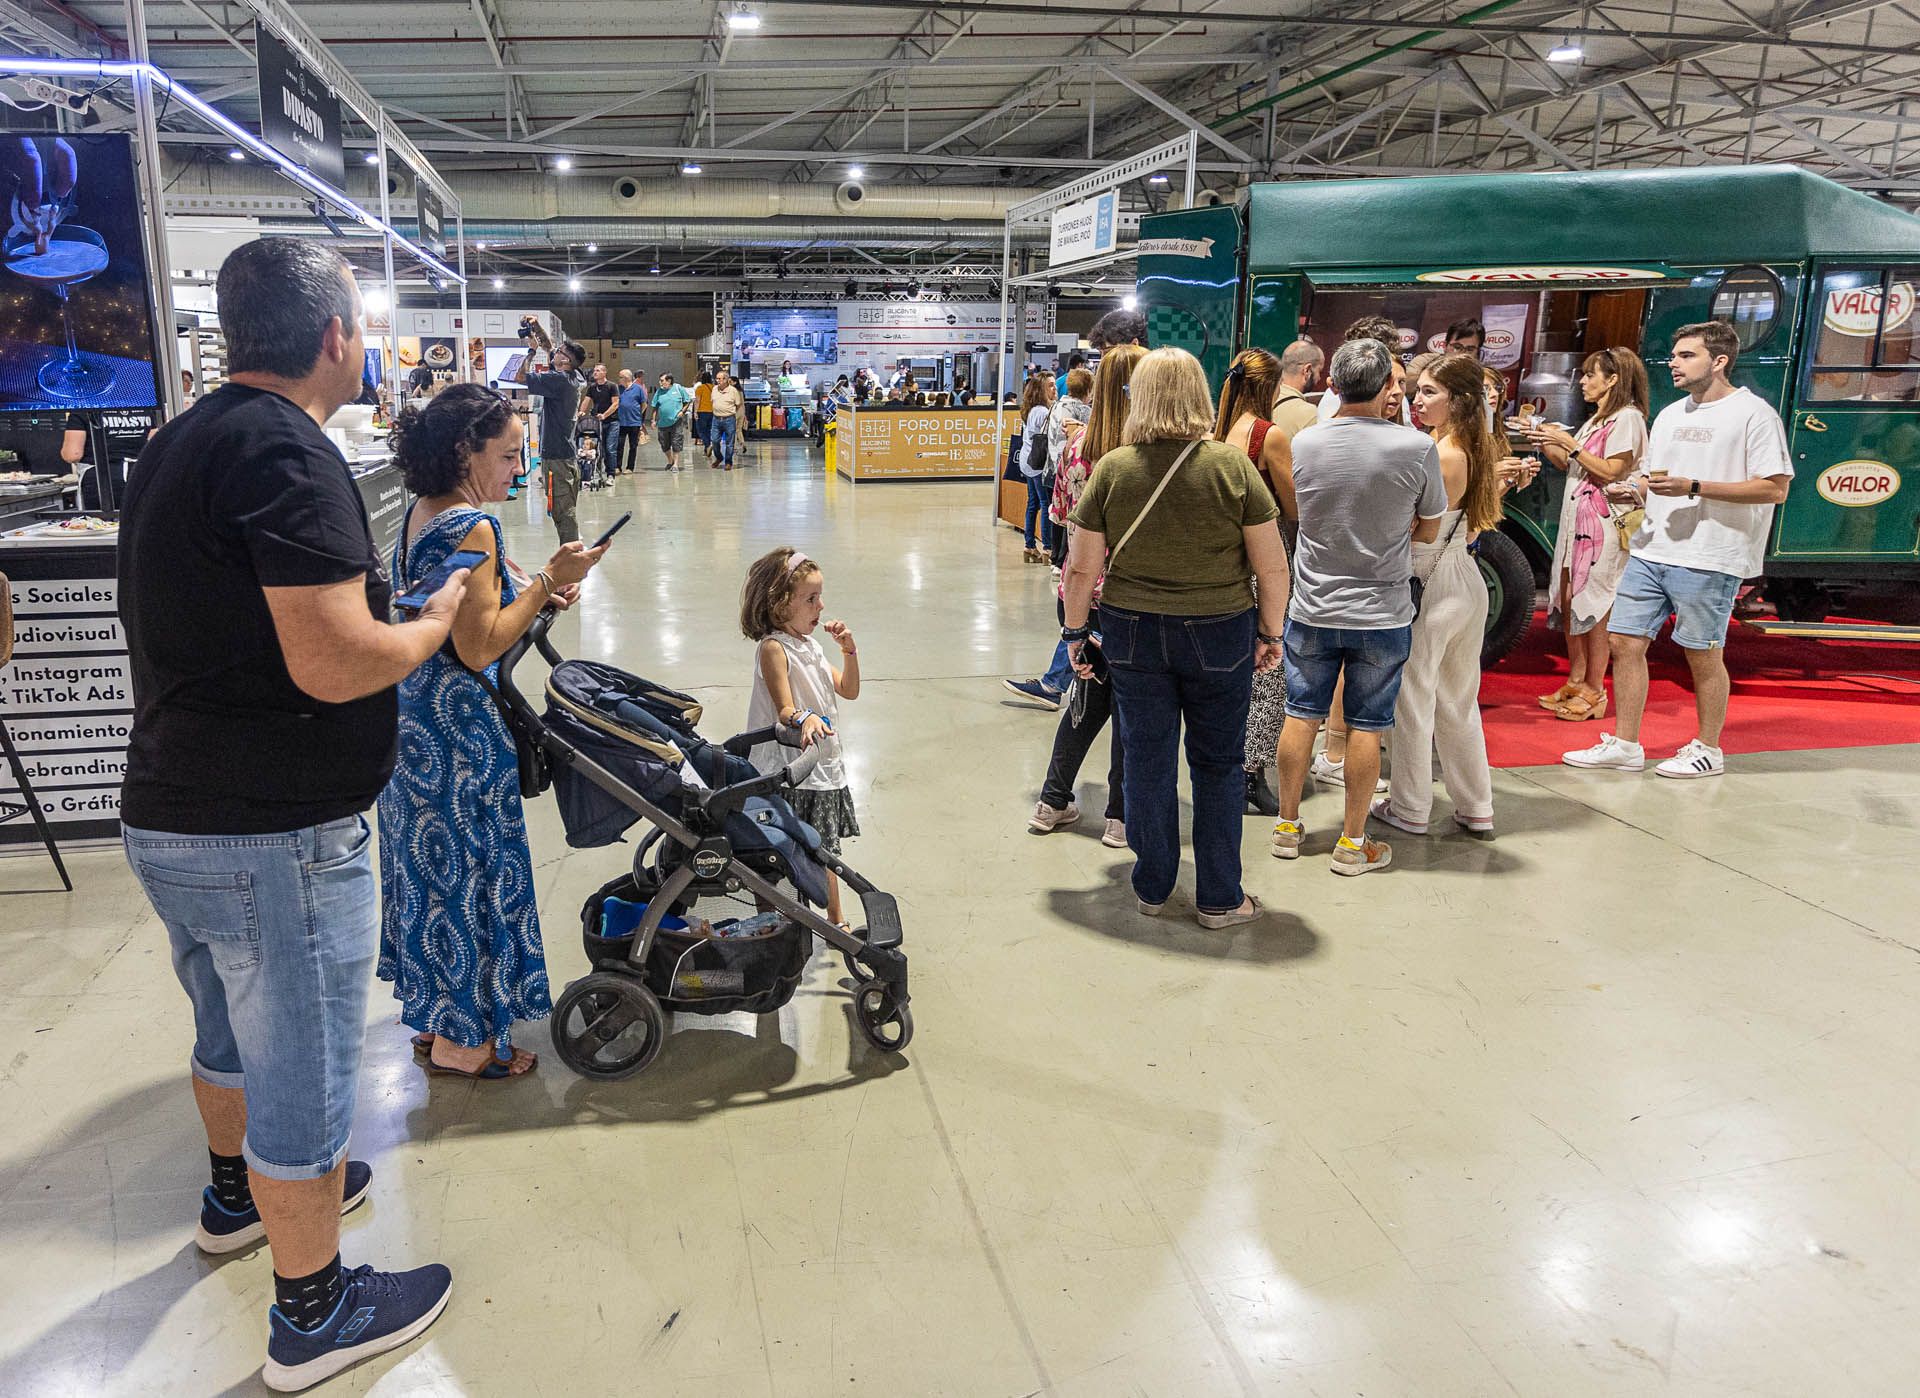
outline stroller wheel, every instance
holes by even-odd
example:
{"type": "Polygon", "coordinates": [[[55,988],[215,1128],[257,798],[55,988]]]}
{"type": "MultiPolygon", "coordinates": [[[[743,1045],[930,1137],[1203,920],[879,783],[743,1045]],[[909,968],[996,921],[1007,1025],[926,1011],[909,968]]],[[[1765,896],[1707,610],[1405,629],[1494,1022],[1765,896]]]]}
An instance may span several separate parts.
{"type": "Polygon", "coordinates": [[[864,986],[877,980],[875,973],[858,961],[853,953],[843,951],[842,956],[847,972],[858,985],[864,986]]]}
{"type": "Polygon", "coordinates": [[[665,1015],[657,999],[643,983],[626,974],[600,970],[570,984],[554,1006],[550,1032],[559,1058],[576,1073],[591,1079],[610,1081],[626,1078],[646,1068],[660,1052],[666,1033],[665,1015]]]}
{"type": "Polygon", "coordinates": [[[906,1048],[913,1036],[913,1023],[909,1006],[896,1003],[889,988],[883,984],[869,981],[855,991],[855,1012],[861,1031],[874,1046],[886,1052],[899,1052],[906,1048]]]}

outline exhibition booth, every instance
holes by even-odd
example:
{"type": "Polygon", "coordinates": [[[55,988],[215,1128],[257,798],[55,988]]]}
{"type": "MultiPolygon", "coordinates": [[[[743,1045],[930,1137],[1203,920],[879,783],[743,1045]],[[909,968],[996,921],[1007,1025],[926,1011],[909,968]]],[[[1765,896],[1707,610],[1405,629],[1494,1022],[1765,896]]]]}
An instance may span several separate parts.
{"type": "MultiPolygon", "coordinates": [[[[0,778],[0,853],[115,841],[133,699],[127,649],[117,614],[118,506],[142,446],[156,426],[182,409],[182,369],[199,392],[225,378],[224,352],[210,324],[176,323],[154,126],[156,94],[299,187],[323,222],[381,240],[386,277],[362,280],[368,312],[370,385],[391,384],[407,350],[436,373],[478,374],[479,339],[454,333],[402,339],[396,317],[395,255],[436,291],[458,283],[462,310],[446,313],[449,333],[465,330],[463,257],[450,264],[439,178],[351,77],[293,20],[284,43],[262,44],[262,79],[298,85],[308,98],[332,88],[320,116],[300,129],[303,145],[241,128],[146,60],[142,32],[125,62],[0,57],[0,72],[132,88],[132,132],[34,130],[0,133],[0,159],[17,184],[15,229],[0,247],[0,557],[16,619],[12,660],[0,674],[0,735],[9,761],[0,778]],[[416,183],[417,237],[395,230],[384,193],[379,212],[358,206],[340,189],[340,110],[342,100],[375,130],[382,177],[390,150],[411,167],[416,183]]],[[[372,405],[344,408],[325,428],[352,471],[384,557],[403,521],[406,494],[372,405]]]]}

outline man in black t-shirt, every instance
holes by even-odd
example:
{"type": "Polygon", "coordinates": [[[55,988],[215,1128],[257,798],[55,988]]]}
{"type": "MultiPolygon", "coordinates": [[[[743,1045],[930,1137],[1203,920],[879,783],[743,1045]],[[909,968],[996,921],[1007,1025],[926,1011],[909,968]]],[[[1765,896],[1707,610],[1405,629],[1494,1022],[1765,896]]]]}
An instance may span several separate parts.
{"type": "Polygon", "coordinates": [[[121,808],[126,855],[169,936],[173,965],[194,1009],[193,1089],[208,1139],[213,1181],[203,1194],[197,1243],[207,1253],[233,1252],[268,1239],[276,1286],[264,1379],[277,1390],[302,1388],[424,1330],[446,1305],[451,1275],[437,1264],[398,1274],[340,1266],[338,1216],[366,1197],[372,1171],[346,1155],[378,935],[377,888],[365,815],[395,766],[398,683],[445,642],[466,578],[457,572],[410,623],[388,625],[390,590],[354,480],[319,425],[358,392],[363,366],[360,296],[345,262],[321,242],[269,237],[236,249],[220,270],[217,292],[231,381],[158,430],[140,452],[123,510],[118,551],[118,606],[128,645],[135,708],[121,808]]]}
{"type": "Polygon", "coordinates": [[[548,354],[552,368],[536,372],[531,369],[533,353],[526,354],[519,367],[519,379],[542,404],[540,431],[540,460],[548,479],[548,508],[561,544],[579,540],[576,512],[580,483],[572,437],[580,387],[577,367],[585,357],[583,348],[571,339],[556,347],[538,322],[529,318],[523,327],[524,333],[548,354]]]}
{"type": "Polygon", "coordinates": [[[125,499],[127,463],[138,455],[155,428],[155,410],[148,408],[121,408],[90,412],[72,412],[67,416],[60,456],[69,466],[91,461],[94,465],[80,473],[79,485],[81,509],[93,511],[118,509],[125,499]],[[101,456],[105,455],[106,471],[99,470],[101,456]]]}
{"type": "Polygon", "coordinates": [[[608,379],[606,365],[595,364],[584,392],[583,416],[590,415],[591,420],[586,427],[599,438],[600,479],[605,479],[617,464],[613,458],[618,442],[619,430],[614,420],[618,404],[618,387],[608,379]]]}

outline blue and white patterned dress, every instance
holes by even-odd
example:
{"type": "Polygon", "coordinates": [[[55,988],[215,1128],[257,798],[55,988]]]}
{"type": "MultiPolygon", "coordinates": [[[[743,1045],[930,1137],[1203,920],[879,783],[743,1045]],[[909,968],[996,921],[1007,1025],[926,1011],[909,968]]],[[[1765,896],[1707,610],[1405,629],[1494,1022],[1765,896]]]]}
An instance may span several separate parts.
{"type": "MultiPolygon", "coordinates": [[[[378,975],[393,983],[406,1025],[472,1048],[492,1040],[501,1055],[509,1050],[513,1022],[546,1018],[551,1009],[514,745],[494,702],[472,672],[443,648],[399,686],[399,738],[396,771],[378,801],[382,887],[382,931],[378,975]]],[[[472,507],[455,507],[429,520],[409,546],[404,529],[394,551],[392,572],[396,594],[433,570],[482,522],[492,526],[504,608],[518,591],[508,570],[498,521],[472,507]]]]}

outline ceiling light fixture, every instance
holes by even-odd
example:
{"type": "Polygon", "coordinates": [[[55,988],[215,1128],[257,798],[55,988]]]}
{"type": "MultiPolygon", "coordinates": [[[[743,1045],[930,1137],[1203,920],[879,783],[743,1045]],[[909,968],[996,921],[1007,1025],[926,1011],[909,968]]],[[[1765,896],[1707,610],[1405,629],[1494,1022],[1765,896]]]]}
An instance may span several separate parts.
{"type": "Polygon", "coordinates": [[[228,157],[231,161],[240,162],[245,161],[247,157],[242,150],[236,148],[229,150],[228,157]]]}
{"type": "Polygon", "coordinates": [[[1169,176],[1163,173],[1150,175],[1148,182],[1150,185],[1159,186],[1165,186],[1170,183],[1169,176]]]}
{"type": "Polygon", "coordinates": [[[702,166],[694,161],[684,161],[681,167],[681,173],[684,175],[698,175],[703,173],[702,166]]]}
{"type": "Polygon", "coordinates": [[[370,150],[363,157],[364,164],[373,165],[378,165],[380,162],[380,156],[377,150],[370,150]]]}
{"type": "Polygon", "coordinates": [[[847,174],[850,179],[858,180],[864,176],[864,167],[856,164],[848,167],[847,174]]]}
{"type": "Polygon", "coordinates": [[[1122,298],[1122,306],[1124,310],[1131,312],[1138,309],[1137,295],[1129,293],[1122,298]]]}
{"type": "Polygon", "coordinates": [[[731,12],[727,16],[728,27],[737,31],[746,31],[757,30],[761,27],[762,21],[758,13],[742,7],[731,12]]]}
{"type": "Polygon", "coordinates": [[[503,290],[506,284],[504,279],[496,276],[492,280],[491,284],[494,290],[503,290]]]}
{"type": "Polygon", "coordinates": [[[1546,55],[1547,61],[1560,63],[1579,62],[1583,56],[1583,49],[1569,37],[1553,48],[1546,55]]]}
{"type": "Polygon", "coordinates": [[[591,242],[586,246],[586,251],[590,254],[595,254],[598,250],[598,246],[596,242],[591,242]]]}
{"type": "Polygon", "coordinates": [[[568,285],[569,292],[577,293],[582,290],[582,281],[577,277],[569,278],[568,285]]]}
{"type": "Polygon", "coordinates": [[[650,266],[649,270],[652,275],[660,275],[662,268],[656,263],[650,266]]]}
{"type": "Polygon", "coordinates": [[[476,251],[485,251],[487,246],[484,241],[476,241],[474,244],[476,251]]]}
{"type": "Polygon", "coordinates": [[[573,169],[573,161],[570,156],[562,155],[556,157],[551,164],[554,171],[563,172],[573,169]]]}

